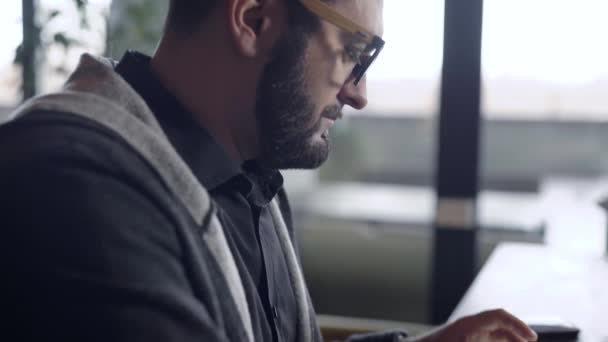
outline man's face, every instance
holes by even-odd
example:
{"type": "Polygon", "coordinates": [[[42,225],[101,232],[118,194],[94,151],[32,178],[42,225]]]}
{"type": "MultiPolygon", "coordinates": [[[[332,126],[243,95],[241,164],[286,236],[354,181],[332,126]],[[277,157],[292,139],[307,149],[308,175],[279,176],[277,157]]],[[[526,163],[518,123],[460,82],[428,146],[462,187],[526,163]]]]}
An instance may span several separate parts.
{"type": "MultiPolygon", "coordinates": [[[[351,74],[356,62],[349,58],[349,53],[357,43],[341,29],[320,19],[321,23],[319,31],[308,35],[295,29],[286,33],[276,44],[274,58],[267,65],[258,87],[258,96],[256,106],[256,113],[261,151],[260,160],[269,167],[280,169],[300,168],[307,169],[317,168],[327,160],[330,149],[329,130],[342,115],[341,110],[345,104],[357,109],[365,108],[367,101],[365,91],[365,77],[355,86],[351,74]]],[[[337,11],[370,31],[380,35],[382,31],[382,0],[338,0],[331,6],[337,11]]]]}

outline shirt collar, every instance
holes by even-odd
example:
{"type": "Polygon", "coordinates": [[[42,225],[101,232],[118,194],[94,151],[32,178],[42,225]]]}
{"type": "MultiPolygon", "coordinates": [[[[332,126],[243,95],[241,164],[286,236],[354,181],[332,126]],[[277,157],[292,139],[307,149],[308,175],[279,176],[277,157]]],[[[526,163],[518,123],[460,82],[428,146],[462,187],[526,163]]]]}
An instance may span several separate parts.
{"type": "MultiPolygon", "coordinates": [[[[222,185],[227,183],[234,178],[243,175],[242,169],[213,138],[208,131],[194,119],[194,115],[185,108],[162,84],[149,66],[151,58],[141,53],[128,51],[116,66],[116,72],[124,78],[144,100],[151,109],[163,130],[178,153],[190,168],[199,181],[208,191],[212,191],[222,185]]],[[[243,187],[242,191],[251,192],[252,186],[238,180],[236,185],[243,187]]]]}
{"type": "Polygon", "coordinates": [[[284,180],[280,172],[274,169],[265,168],[258,162],[254,160],[244,162],[243,166],[244,172],[254,185],[247,196],[248,201],[260,207],[268,204],[276,195],[283,185],[284,180]]]}

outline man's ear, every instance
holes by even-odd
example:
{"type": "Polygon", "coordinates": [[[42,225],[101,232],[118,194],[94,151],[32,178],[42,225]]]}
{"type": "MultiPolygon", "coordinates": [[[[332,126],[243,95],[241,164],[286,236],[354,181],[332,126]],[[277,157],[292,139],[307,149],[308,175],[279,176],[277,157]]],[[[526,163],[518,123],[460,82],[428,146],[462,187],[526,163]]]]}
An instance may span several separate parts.
{"type": "Polygon", "coordinates": [[[228,0],[228,17],[229,32],[234,42],[238,52],[247,57],[256,57],[267,54],[265,53],[274,46],[274,42],[279,35],[278,18],[279,12],[277,9],[279,3],[275,0],[228,0]]]}

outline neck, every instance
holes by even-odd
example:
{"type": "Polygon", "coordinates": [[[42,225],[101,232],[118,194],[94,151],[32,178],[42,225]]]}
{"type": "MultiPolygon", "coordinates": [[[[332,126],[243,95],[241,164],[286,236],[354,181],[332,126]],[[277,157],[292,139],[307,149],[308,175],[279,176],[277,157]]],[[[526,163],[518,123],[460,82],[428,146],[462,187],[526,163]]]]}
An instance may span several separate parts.
{"type": "Polygon", "coordinates": [[[194,116],[197,122],[206,129],[234,160],[239,163],[257,157],[258,143],[255,135],[254,98],[255,90],[246,89],[245,84],[255,84],[247,81],[245,72],[239,72],[237,63],[231,63],[230,53],[226,51],[217,51],[223,44],[211,44],[221,37],[199,33],[194,37],[180,40],[167,35],[162,39],[158,48],[152,59],[151,67],[163,84],[194,116]],[[203,42],[210,42],[206,48],[202,47],[203,42]],[[191,42],[195,40],[198,42],[196,46],[191,42]]]}

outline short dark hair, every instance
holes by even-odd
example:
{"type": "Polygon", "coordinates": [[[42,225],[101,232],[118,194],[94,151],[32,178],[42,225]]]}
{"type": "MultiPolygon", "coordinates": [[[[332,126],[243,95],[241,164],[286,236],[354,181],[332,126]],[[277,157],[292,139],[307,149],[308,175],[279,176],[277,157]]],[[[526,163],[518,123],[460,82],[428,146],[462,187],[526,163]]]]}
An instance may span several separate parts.
{"type": "Polygon", "coordinates": [[[183,35],[188,35],[194,32],[212,10],[219,4],[221,0],[170,0],[168,14],[165,27],[165,31],[167,31],[183,35]]]}
{"type": "MultiPolygon", "coordinates": [[[[213,9],[220,4],[221,0],[170,0],[169,12],[167,18],[165,30],[182,35],[188,35],[193,33],[206,18],[213,9]]],[[[299,0],[284,0],[287,6],[290,26],[293,28],[296,27],[303,30],[308,33],[314,32],[318,29],[320,21],[317,17],[305,9],[299,0]]],[[[322,0],[325,2],[331,2],[336,0],[322,0]]]]}

